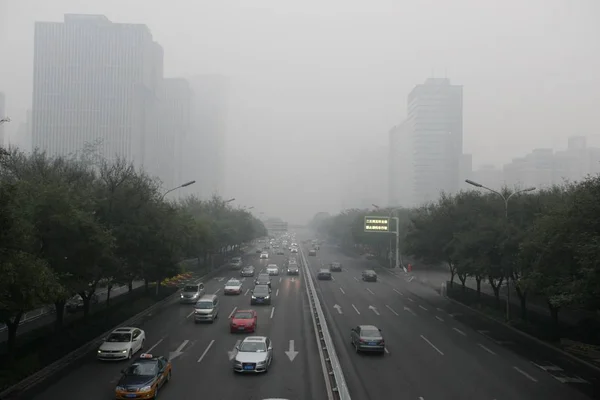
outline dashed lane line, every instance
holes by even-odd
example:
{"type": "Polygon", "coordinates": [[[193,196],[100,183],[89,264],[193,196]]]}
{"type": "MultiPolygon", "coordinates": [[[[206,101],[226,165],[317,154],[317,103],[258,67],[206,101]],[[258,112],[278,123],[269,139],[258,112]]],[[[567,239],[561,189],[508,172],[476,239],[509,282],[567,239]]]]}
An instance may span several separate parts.
{"type": "Polygon", "coordinates": [[[444,319],[438,316],[435,316],[435,318],[441,322],[444,322],[444,319]]]}
{"type": "Polygon", "coordinates": [[[274,314],[275,308],[276,307],[272,307],[270,315],[270,319],[272,319],[274,314]]]}
{"type": "Polygon", "coordinates": [[[165,338],[161,338],[161,339],[157,341],[154,345],[144,352],[148,353],[151,353],[153,349],[157,347],[164,339],[165,338]]]}
{"type": "Polygon", "coordinates": [[[427,308],[423,307],[425,306],[419,305],[420,308],[426,311],[427,311],[427,308]]]}
{"type": "Polygon", "coordinates": [[[513,370],[514,369],[530,380],[537,383],[538,382],[535,378],[524,371],[516,366],[513,366],[513,370]]]}
{"type": "Polygon", "coordinates": [[[466,336],[466,333],[457,328],[454,328],[452,329],[463,336],[466,336]]]}
{"type": "Polygon", "coordinates": [[[276,296],[277,297],[279,293],[279,287],[276,291],[275,297],[276,296]]]}
{"type": "Polygon", "coordinates": [[[439,349],[430,341],[424,336],[422,335],[419,336],[426,342],[441,355],[443,356],[445,354],[439,349]]]}
{"type": "Polygon", "coordinates": [[[360,315],[360,312],[359,311],[353,303],[352,305],[353,309],[355,310],[358,315],[360,315]]]}
{"type": "Polygon", "coordinates": [[[412,302],[414,302],[414,300],[412,298],[408,297],[407,299],[412,302]]]}
{"type": "Polygon", "coordinates": [[[375,295],[375,294],[371,289],[367,288],[366,289],[370,294],[375,295]]]}
{"type": "Polygon", "coordinates": [[[397,316],[399,316],[399,314],[388,305],[385,305],[386,307],[387,308],[394,314],[397,316]]]}
{"type": "Polygon", "coordinates": [[[211,341],[200,357],[197,361],[199,363],[203,360],[206,355],[211,348],[215,341],[216,340],[211,340],[211,341]]]}
{"type": "Polygon", "coordinates": [[[341,286],[340,288],[339,288],[343,295],[344,294],[345,296],[345,292],[341,286]]]}
{"type": "Polygon", "coordinates": [[[403,293],[394,288],[393,291],[402,296],[403,296],[403,293]]]}
{"type": "Polygon", "coordinates": [[[236,308],[235,306],[229,315],[228,319],[229,318],[233,318],[232,317],[236,311],[237,309],[237,305],[236,308]]]}
{"type": "Polygon", "coordinates": [[[493,355],[496,355],[496,353],[482,344],[480,343],[478,343],[478,346],[483,349],[489,353],[493,355]]]}

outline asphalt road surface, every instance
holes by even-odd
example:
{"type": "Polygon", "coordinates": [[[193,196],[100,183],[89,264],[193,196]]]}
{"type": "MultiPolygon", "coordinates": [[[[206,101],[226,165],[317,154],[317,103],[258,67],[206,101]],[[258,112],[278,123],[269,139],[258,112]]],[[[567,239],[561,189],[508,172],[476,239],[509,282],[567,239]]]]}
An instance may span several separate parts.
{"type": "Polygon", "coordinates": [[[565,384],[527,359],[517,355],[491,338],[469,328],[425,299],[435,295],[433,290],[412,284],[398,275],[387,272],[379,274],[379,281],[366,283],[361,280],[361,273],[369,264],[365,261],[344,256],[335,247],[323,245],[315,257],[308,257],[308,248],[303,248],[313,276],[322,265],[335,261],[343,262],[344,271],[333,273],[334,281],[317,281],[317,288],[346,380],[353,400],[410,399],[430,400],[435,399],[522,400],[573,400],[588,399],[572,384],[565,384]],[[382,329],[387,349],[384,355],[357,354],[350,342],[350,331],[353,326],[371,323],[382,329]]]}
{"type": "MultiPolygon", "coordinates": [[[[244,278],[244,294],[237,296],[222,296],[224,284],[231,277],[239,278],[239,271],[229,271],[204,283],[208,293],[220,294],[220,315],[214,324],[195,324],[193,320],[193,306],[177,304],[165,308],[141,327],[146,333],[145,351],[157,355],[168,355],[180,348],[181,354],[173,358],[173,378],[160,392],[160,399],[195,400],[200,398],[215,400],[237,399],[254,400],[277,398],[296,400],[327,400],[324,381],[302,275],[298,277],[289,277],[283,274],[272,279],[273,304],[269,306],[250,306],[250,290],[253,286],[253,278],[244,278]],[[269,372],[261,375],[238,375],[233,373],[229,355],[238,341],[242,340],[248,334],[230,334],[228,316],[233,313],[233,309],[256,309],[259,317],[256,335],[267,335],[273,340],[274,360],[269,372]],[[289,350],[291,340],[298,355],[291,361],[285,352],[289,350]]],[[[91,355],[85,364],[57,382],[35,398],[40,400],[77,399],[110,399],[122,370],[129,362],[99,362],[91,355]]],[[[258,260],[257,255],[248,255],[243,265],[253,264],[259,272],[268,263],[275,263],[282,267],[284,256],[271,256],[271,260],[258,260]]]]}
{"type": "MultiPolygon", "coordinates": [[[[30,319],[22,322],[17,331],[17,337],[25,333],[54,323],[56,319],[55,313],[50,313],[39,317],[30,319]]],[[[115,298],[128,292],[128,287],[126,286],[120,286],[111,290],[111,299],[115,298]]],[[[98,304],[90,306],[97,309],[100,304],[104,304],[106,301],[106,289],[101,289],[97,291],[98,299],[98,304]]],[[[66,322],[67,321],[83,317],[83,312],[81,311],[74,313],[65,312],[64,317],[66,322]]],[[[8,333],[4,326],[0,330],[0,343],[4,343],[8,338],[8,333]]],[[[134,289],[144,285],[143,281],[136,281],[132,283],[134,289]]],[[[32,315],[38,313],[32,311],[32,315]]]]}

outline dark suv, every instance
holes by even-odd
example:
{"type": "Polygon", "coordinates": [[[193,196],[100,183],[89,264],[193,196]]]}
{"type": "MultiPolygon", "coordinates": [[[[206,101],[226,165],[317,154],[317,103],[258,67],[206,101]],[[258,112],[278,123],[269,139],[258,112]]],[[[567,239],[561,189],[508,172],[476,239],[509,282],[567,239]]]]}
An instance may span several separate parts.
{"type": "Polygon", "coordinates": [[[337,262],[334,262],[330,264],[330,270],[333,272],[340,272],[342,271],[342,267],[341,263],[337,262]]]}
{"type": "Polygon", "coordinates": [[[364,270],[362,274],[362,280],[366,282],[376,282],[377,280],[377,274],[375,271],[371,270],[364,270]]]}
{"type": "Polygon", "coordinates": [[[269,275],[264,273],[262,273],[258,275],[254,283],[256,285],[267,285],[270,289],[271,287],[271,279],[269,275]]]}

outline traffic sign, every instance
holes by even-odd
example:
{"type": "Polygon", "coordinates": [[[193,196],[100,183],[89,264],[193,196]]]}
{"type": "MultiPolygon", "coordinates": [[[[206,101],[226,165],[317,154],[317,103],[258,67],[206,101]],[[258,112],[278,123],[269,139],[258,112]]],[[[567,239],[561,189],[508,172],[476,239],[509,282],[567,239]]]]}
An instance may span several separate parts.
{"type": "Polygon", "coordinates": [[[390,217],[370,216],[365,216],[364,221],[364,232],[390,232],[390,217]]]}

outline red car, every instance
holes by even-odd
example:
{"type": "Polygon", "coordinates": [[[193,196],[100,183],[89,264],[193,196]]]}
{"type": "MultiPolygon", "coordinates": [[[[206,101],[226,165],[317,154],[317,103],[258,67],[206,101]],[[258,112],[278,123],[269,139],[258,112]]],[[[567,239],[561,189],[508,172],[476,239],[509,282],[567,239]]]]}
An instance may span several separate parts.
{"type": "Polygon", "coordinates": [[[230,333],[239,332],[255,332],[257,325],[257,315],[256,311],[252,310],[237,310],[231,318],[230,327],[230,333]]]}

